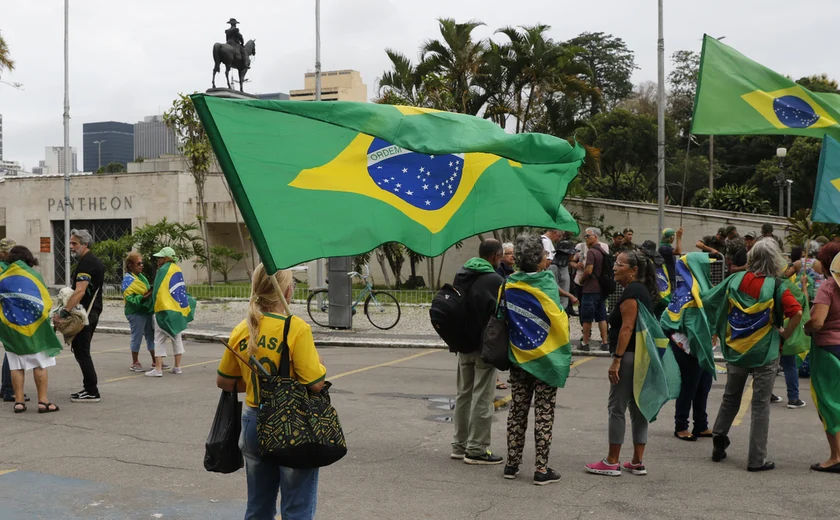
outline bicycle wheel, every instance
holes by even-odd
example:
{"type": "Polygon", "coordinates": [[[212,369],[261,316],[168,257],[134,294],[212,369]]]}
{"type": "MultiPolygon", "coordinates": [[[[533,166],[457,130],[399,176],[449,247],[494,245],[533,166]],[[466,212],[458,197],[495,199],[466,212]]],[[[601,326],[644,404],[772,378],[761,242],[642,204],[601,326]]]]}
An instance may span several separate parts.
{"type": "Polygon", "coordinates": [[[328,289],[322,289],[311,292],[313,293],[307,298],[307,310],[310,317],[315,324],[324,327],[329,327],[329,294],[328,289]]]}
{"type": "Polygon", "coordinates": [[[374,327],[384,330],[392,329],[398,322],[401,314],[399,304],[395,297],[386,292],[373,291],[365,300],[365,304],[364,311],[369,320],[374,327]]]}

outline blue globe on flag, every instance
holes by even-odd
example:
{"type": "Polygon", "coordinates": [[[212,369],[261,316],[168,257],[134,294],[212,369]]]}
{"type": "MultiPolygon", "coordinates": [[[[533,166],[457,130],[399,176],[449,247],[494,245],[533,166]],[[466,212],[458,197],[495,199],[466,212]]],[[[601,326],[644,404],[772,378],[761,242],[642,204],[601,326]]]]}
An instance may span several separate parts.
{"type": "Polygon", "coordinates": [[[509,322],[510,342],[520,350],[532,350],[540,347],[547,339],[551,326],[550,319],[535,296],[524,290],[512,288],[505,291],[507,318],[509,322]]]}
{"type": "Polygon", "coordinates": [[[0,283],[0,306],[6,320],[13,325],[26,326],[33,324],[43,316],[45,305],[38,287],[35,282],[24,276],[18,275],[5,277],[0,283]]]}
{"type": "Polygon", "coordinates": [[[820,118],[811,105],[803,99],[796,96],[788,95],[773,100],[773,109],[775,114],[783,124],[790,128],[808,128],[815,124],[820,118]]]}
{"type": "Polygon", "coordinates": [[[729,326],[731,330],[730,337],[732,339],[747,337],[757,332],[767,325],[770,320],[770,309],[766,309],[758,313],[750,314],[744,312],[737,308],[734,308],[728,317],[729,326]]]}
{"type": "Polygon", "coordinates": [[[436,210],[445,206],[456,193],[462,177],[464,162],[463,154],[427,155],[402,148],[376,137],[367,151],[368,174],[380,189],[396,196],[414,207],[424,210],[436,210]]]}
{"type": "Polygon", "coordinates": [[[187,295],[186,286],[183,275],[180,271],[172,275],[169,280],[169,291],[171,296],[179,305],[183,309],[189,308],[189,303],[187,295]]]}

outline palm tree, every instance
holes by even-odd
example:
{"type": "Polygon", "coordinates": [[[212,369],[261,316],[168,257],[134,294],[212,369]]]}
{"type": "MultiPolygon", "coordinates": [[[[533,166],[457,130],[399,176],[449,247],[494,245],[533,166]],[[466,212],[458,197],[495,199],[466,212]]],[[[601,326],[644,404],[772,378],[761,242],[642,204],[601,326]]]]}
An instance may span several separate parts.
{"type": "Polygon", "coordinates": [[[13,71],[15,67],[15,63],[10,56],[8,47],[6,42],[2,36],[0,33],[0,73],[5,69],[9,71],[13,71]]]}
{"type": "Polygon", "coordinates": [[[392,63],[392,70],[383,73],[379,81],[379,100],[391,99],[410,106],[424,106],[422,90],[423,86],[423,78],[421,68],[414,66],[408,57],[392,49],[387,49],[385,51],[392,63]]]}
{"type": "Polygon", "coordinates": [[[512,54],[508,46],[489,41],[488,46],[482,56],[482,63],[479,69],[479,73],[475,79],[475,85],[479,87],[481,93],[474,99],[475,104],[481,102],[484,106],[483,117],[492,121],[505,129],[508,116],[515,113],[513,89],[513,83],[516,78],[513,63],[512,54]]]}
{"type": "Polygon", "coordinates": [[[486,46],[483,40],[475,41],[472,36],[473,30],[485,24],[474,20],[463,23],[457,23],[451,18],[440,18],[439,23],[442,40],[427,40],[421,47],[420,53],[423,61],[429,68],[429,72],[437,73],[451,96],[453,105],[451,108],[458,112],[475,115],[482,107],[473,100],[478,90],[473,83],[479,71],[486,46]]]}

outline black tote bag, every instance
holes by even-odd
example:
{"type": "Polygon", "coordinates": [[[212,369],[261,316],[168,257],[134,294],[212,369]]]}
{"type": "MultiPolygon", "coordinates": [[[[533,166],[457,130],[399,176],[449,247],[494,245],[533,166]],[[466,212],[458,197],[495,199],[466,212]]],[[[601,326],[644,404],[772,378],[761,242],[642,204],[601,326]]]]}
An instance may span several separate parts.
{"type": "Polygon", "coordinates": [[[244,466],[244,458],[238,445],[241,429],[241,423],[242,403],[238,401],[236,393],[222,391],[217,408],[212,426],[206,442],[205,449],[204,466],[207,471],[226,474],[235,472],[244,466]]]}
{"type": "Polygon", "coordinates": [[[490,318],[483,332],[482,343],[481,358],[484,362],[492,365],[497,369],[501,371],[506,371],[510,369],[511,365],[509,357],[509,327],[505,315],[506,304],[505,295],[505,284],[500,289],[495,314],[490,318]]]}

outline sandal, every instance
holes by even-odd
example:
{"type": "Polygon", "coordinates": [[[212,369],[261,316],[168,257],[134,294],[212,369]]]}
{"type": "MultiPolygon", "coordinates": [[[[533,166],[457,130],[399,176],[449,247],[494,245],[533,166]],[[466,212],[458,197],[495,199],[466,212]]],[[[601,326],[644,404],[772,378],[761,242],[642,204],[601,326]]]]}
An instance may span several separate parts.
{"type": "Polygon", "coordinates": [[[27,408],[25,403],[16,402],[14,405],[14,413],[16,414],[26,412],[27,408]]]}
{"type": "Polygon", "coordinates": [[[58,406],[52,403],[37,402],[39,406],[38,413],[48,413],[57,412],[60,410],[58,406]],[[41,408],[42,405],[45,408],[41,408]]]}
{"type": "Polygon", "coordinates": [[[508,389],[508,387],[506,383],[500,381],[496,383],[496,389],[504,390],[508,389]]]}
{"type": "Polygon", "coordinates": [[[675,431],[674,434],[675,437],[681,440],[691,442],[696,442],[697,438],[694,435],[690,434],[687,436],[681,436],[678,434],[680,433],[675,431]]]}

